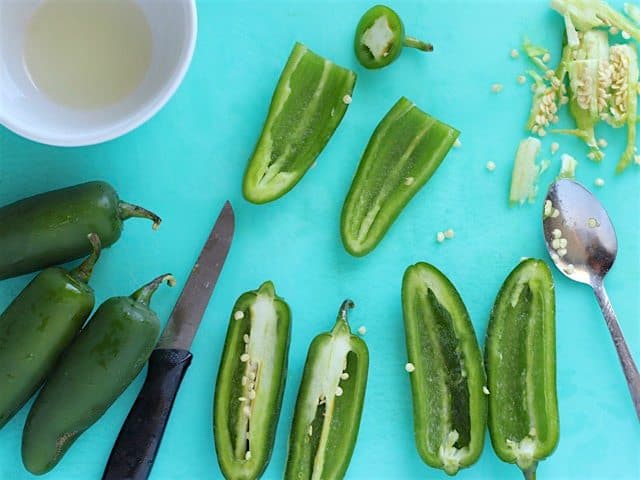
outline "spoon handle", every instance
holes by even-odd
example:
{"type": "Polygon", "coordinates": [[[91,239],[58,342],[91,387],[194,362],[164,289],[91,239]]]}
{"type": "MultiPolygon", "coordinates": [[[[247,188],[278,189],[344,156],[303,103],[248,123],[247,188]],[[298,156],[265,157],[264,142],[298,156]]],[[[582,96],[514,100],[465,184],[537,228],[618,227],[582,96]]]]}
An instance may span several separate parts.
{"type": "Polygon", "coordinates": [[[632,357],[620,327],[618,323],[617,318],[606,291],[602,282],[598,282],[593,285],[594,292],[605,319],[608,328],[612,337],[615,346],[627,381],[638,419],[640,420],[640,375],[637,367],[632,357]]]}

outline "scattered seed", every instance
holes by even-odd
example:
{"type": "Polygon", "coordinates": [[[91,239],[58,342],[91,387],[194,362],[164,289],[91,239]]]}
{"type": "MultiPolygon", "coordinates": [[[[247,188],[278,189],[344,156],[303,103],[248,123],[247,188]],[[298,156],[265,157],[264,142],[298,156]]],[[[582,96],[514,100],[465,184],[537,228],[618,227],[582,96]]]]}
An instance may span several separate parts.
{"type": "Polygon", "coordinates": [[[243,408],[243,412],[245,416],[250,417],[251,415],[251,408],[248,406],[244,406],[243,408]]]}
{"type": "Polygon", "coordinates": [[[621,34],[622,38],[626,40],[628,40],[632,37],[631,36],[628,32],[624,31],[622,31],[621,34]]]}
{"type": "Polygon", "coordinates": [[[441,243],[443,242],[445,238],[445,234],[442,232],[437,232],[436,238],[437,242],[441,243]]]}
{"type": "Polygon", "coordinates": [[[251,452],[249,451],[248,450],[245,454],[245,460],[250,460],[251,458],[251,452]]]}
{"type": "Polygon", "coordinates": [[[352,98],[349,94],[345,94],[343,98],[343,102],[348,105],[352,103],[352,98]]]}
{"type": "Polygon", "coordinates": [[[555,77],[555,72],[553,70],[549,69],[550,70],[547,70],[545,74],[547,78],[551,79],[551,78],[555,77]]]}
{"type": "Polygon", "coordinates": [[[545,200],[544,206],[544,210],[543,214],[544,218],[551,216],[553,210],[553,206],[551,201],[549,200],[545,200]]]}
{"type": "Polygon", "coordinates": [[[448,229],[444,232],[444,236],[448,239],[452,239],[454,237],[455,233],[453,229],[448,229]]]}
{"type": "Polygon", "coordinates": [[[489,395],[490,393],[489,388],[488,390],[487,386],[484,386],[483,385],[482,390],[485,395],[489,395]]]}
{"type": "Polygon", "coordinates": [[[516,79],[517,83],[521,85],[525,84],[527,80],[525,75],[518,75],[516,79]]]}
{"type": "Polygon", "coordinates": [[[552,218],[556,218],[558,217],[560,212],[559,211],[558,209],[553,209],[553,213],[552,211],[551,216],[552,218]]]}
{"type": "Polygon", "coordinates": [[[313,434],[313,427],[310,423],[308,430],[308,435],[311,437],[313,434]]]}
{"type": "Polygon", "coordinates": [[[250,338],[248,334],[244,334],[243,337],[244,344],[245,343],[249,343],[250,339],[250,338]]]}
{"type": "Polygon", "coordinates": [[[243,353],[240,357],[241,362],[248,362],[250,358],[249,354],[247,353],[243,353]]]}
{"type": "Polygon", "coordinates": [[[363,325],[358,328],[358,330],[357,330],[360,335],[365,335],[367,331],[366,327],[363,325]]]}
{"type": "Polygon", "coordinates": [[[602,138],[597,141],[598,146],[599,146],[602,148],[606,148],[608,145],[608,143],[606,139],[602,138]]]}
{"type": "Polygon", "coordinates": [[[406,363],[405,368],[405,370],[409,373],[411,373],[415,371],[415,365],[412,363],[406,363]]]}
{"type": "Polygon", "coordinates": [[[567,250],[564,248],[560,248],[556,250],[559,257],[563,257],[567,254],[567,250]]]}
{"type": "Polygon", "coordinates": [[[595,186],[601,187],[604,186],[605,182],[603,178],[597,177],[594,182],[595,186]]]}
{"type": "Polygon", "coordinates": [[[492,161],[488,161],[486,164],[486,169],[491,172],[495,170],[496,166],[496,164],[492,161]]]}
{"type": "Polygon", "coordinates": [[[236,311],[234,314],[234,319],[237,320],[242,320],[244,317],[245,316],[243,311],[236,311]]]}
{"type": "Polygon", "coordinates": [[[558,262],[560,258],[557,253],[551,253],[551,258],[554,263],[556,263],[558,262]]]}
{"type": "Polygon", "coordinates": [[[339,386],[337,386],[336,389],[335,395],[338,397],[343,395],[343,389],[339,386]]]}
{"type": "Polygon", "coordinates": [[[460,139],[458,137],[454,142],[453,147],[458,148],[460,148],[462,145],[462,143],[460,139]]]}
{"type": "Polygon", "coordinates": [[[504,87],[503,85],[499,83],[496,83],[491,86],[492,93],[498,93],[502,92],[504,87]]]}
{"type": "Polygon", "coordinates": [[[246,402],[247,400],[247,398],[243,396],[239,396],[241,397],[238,397],[238,401],[241,402],[246,402]]]}
{"type": "Polygon", "coordinates": [[[249,372],[248,376],[251,381],[252,379],[252,381],[256,379],[256,373],[252,371],[250,372],[249,372]]]}
{"type": "Polygon", "coordinates": [[[556,228],[552,230],[552,234],[553,238],[557,239],[561,238],[562,233],[560,229],[556,228]]]}
{"type": "Polygon", "coordinates": [[[250,392],[249,390],[248,396],[250,400],[254,400],[256,397],[256,392],[255,390],[251,390],[250,392]]]}
{"type": "Polygon", "coordinates": [[[560,238],[559,240],[559,244],[560,248],[566,248],[568,243],[566,238],[560,238]]]}
{"type": "Polygon", "coordinates": [[[556,250],[560,248],[560,239],[554,238],[551,243],[552,248],[556,250]]]}
{"type": "Polygon", "coordinates": [[[514,59],[519,57],[519,51],[516,49],[512,49],[510,53],[511,58],[513,58],[514,59]]]}
{"type": "Polygon", "coordinates": [[[248,382],[248,378],[246,376],[242,376],[241,380],[241,384],[242,386],[246,386],[248,382]]]}
{"type": "Polygon", "coordinates": [[[414,183],[415,179],[414,177],[406,177],[404,181],[404,184],[408,186],[412,185],[414,183]]]}
{"type": "Polygon", "coordinates": [[[349,379],[349,374],[347,372],[343,372],[340,377],[342,380],[346,380],[349,379]]]}
{"type": "Polygon", "coordinates": [[[590,228],[596,228],[600,225],[596,218],[589,218],[587,222],[587,226],[590,228]]]}
{"type": "Polygon", "coordinates": [[[551,60],[551,56],[548,52],[544,54],[542,58],[542,61],[546,63],[550,61],[551,60]]]}
{"type": "Polygon", "coordinates": [[[587,157],[591,160],[595,160],[596,156],[597,155],[593,152],[589,152],[587,155],[587,157]]]}
{"type": "Polygon", "coordinates": [[[551,153],[554,154],[559,150],[560,146],[558,142],[553,142],[550,147],[551,153]]]}
{"type": "Polygon", "coordinates": [[[568,264],[565,269],[565,272],[570,275],[574,273],[575,272],[575,268],[573,264],[568,264]]]}

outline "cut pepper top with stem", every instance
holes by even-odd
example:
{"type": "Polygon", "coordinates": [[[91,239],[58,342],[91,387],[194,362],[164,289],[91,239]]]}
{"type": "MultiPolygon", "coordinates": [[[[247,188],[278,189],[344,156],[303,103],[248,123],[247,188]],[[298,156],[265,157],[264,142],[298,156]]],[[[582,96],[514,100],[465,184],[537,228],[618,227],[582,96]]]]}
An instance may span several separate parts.
{"type": "Polygon", "coordinates": [[[405,47],[415,48],[425,52],[433,51],[433,45],[405,35],[403,22],[395,11],[385,5],[376,5],[367,11],[361,18],[356,29],[354,43],[355,54],[359,62],[365,67],[371,69],[376,69],[384,67],[395,61],[405,47]]]}
{"type": "Polygon", "coordinates": [[[363,340],[351,333],[346,314],[354,305],[351,300],[346,300],[341,306],[335,326],[330,332],[320,334],[313,340],[308,353],[295,411],[289,445],[289,451],[285,476],[285,480],[341,479],[347,470],[357,439],[367,380],[369,356],[367,347],[363,340]]]}

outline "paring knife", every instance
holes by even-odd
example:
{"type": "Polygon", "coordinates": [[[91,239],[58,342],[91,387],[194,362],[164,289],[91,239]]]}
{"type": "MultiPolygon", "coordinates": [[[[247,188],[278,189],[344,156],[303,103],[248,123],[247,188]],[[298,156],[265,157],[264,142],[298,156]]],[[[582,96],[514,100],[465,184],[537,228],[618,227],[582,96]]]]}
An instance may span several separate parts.
{"type": "Polygon", "coordinates": [[[167,323],[156,348],[150,356],[146,380],[124,423],[113,448],[103,476],[103,480],[143,480],[149,477],[174,401],[183,378],[192,360],[192,355],[189,350],[227,256],[233,235],[235,220],[231,204],[227,201],[223,207],[167,323]]]}

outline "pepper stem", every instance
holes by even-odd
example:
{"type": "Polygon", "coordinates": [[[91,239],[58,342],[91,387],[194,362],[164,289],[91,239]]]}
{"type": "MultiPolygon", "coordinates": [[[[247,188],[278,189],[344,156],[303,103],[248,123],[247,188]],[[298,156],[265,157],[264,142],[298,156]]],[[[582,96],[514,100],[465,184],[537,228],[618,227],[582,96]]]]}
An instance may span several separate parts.
{"type": "Polygon", "coordinates": [[[166,281],[167,285],[171,287],[175,285],[176,281],[172,274],[164,274],[157,277],[153,280],[136,291],[130,296],[131,299],[137,302],[148,306],[154,293],[156,292],[160,285],[166,281]]]}
{"type": "Polygon", "coordinates": [[[77,267],[69,273],[72,277],[86,284],[89,280],[92,274],[94,267],[100,256],[101,252],[101,242],[99,236],[95,233],[90,233],[87,237],[92,247],[92,253],[77,267]]]}
{"type": "Polygon", "coordinates": [[[136,205],[130,204],[126,202],[120,201],[118,207],[118,211],[119,217],[123,220],[131,218],[145,218],[153,221],[153,230],[157,230],[159,227],[162,221],[160,217],[154,213],[142,207],[136,205]]]}
{"type": "Polygon", "coordinates": [[[534,462],[532,466],[526,469],[522,470],[523,474],[524,474],[525,480],[536,480],[536,476],[537,462],[534,462]]]}
{"type": "Polygon", "coordinates": [[[355,307],[355,303],[350,299],[346,299],[342,304],[339,310],[339,315],[338,315],[340,319],[348,323],[348,310],[349,310],[355,307]]]}
{"type": "Polygon", "coordinates": [[[431,52],[434,48],[432,44],[422,41],[412,37],[404,37],[403,44],[408,47],[413,48],[426,52],[431,52]]]}

